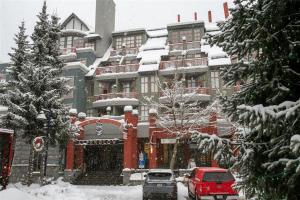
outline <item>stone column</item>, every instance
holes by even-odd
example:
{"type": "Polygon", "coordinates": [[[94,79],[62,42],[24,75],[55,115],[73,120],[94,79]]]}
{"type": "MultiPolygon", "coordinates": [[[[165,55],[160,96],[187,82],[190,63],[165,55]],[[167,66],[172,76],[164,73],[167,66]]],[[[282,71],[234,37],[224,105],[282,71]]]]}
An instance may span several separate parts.
{"type": "Polygon", "coordinates": [[[156,131],[156,127],[157,111],[154,109],[150,109],[149,112],[149,139],[150,147],[149,164],[149,168],[152,169],[157,168],[157,148],[156,144],[157,140],[155,132],[156,131]]]}

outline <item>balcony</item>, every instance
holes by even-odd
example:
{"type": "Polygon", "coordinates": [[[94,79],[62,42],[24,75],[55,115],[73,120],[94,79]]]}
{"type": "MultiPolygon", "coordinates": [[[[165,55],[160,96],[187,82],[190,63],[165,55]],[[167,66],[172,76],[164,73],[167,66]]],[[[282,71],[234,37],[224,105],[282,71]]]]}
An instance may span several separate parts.
{"type": "Polygon", "coordinates": [[[128,64],[124,65],[112,66],[98,67],[96,71],[96,75],[106,74],[113,73],[122,73],[133,72],[137,72],[138,70],[139,65],[137,64],[128,64]]]}
{"type": "Polygon", "coordinates": [[[208,69],[207,65],[208,61],[207,57],[203,57],[205,58],[184,59],[180,60],[162,61],[160,66],[161,74],[164,75],[174,74],[175,69],[178,73],[186,72],[184,73],[198,73],[196,72],[202,73],[207,71],[208,69]]]}
{"type": "Polygon", "coordinates": [[[110,52],[110,56],[124,56],[130,54],[136,55],[138,53],[139,49],[140,48],[124,48],[120,49],[113,50],[110,52]]]}
{"type": "Polygon", "coordinates": [[[196,49],[200,49],[201,47],[201,42],[199,41],[194,41],[192,42],[185,42],[181,43],[169,44],[170,50],[170,51],[179,50],[183,50],[196,49]]]}
{"type": "Polygon", "coordinates": [[[136,105],[138,105],[139,104],[138,95],[136,92],[123,93],[123,92],[121,93],[112,93],[102,94],[95,96],[89,97],[88,100],[89,101],[93,103],[93,107],[97,107],[116,106],[136,105]]]}
{"type": "MultiPolygon", "coordinates": [[[[189,101],[210,101],[210,89],[206,87],[190,87],[186,88],[183,88],[182,94],[179,90],[178,95],[179,100],[181,97],[181,93],[182,95],[183,93],[182,98],[186,99],[185,98],[189,99],[189,101]]],[[[163,94],[165,93],[161,92],[161,97],[160,95],[159,101],[162,103],[168,102],[168,97],[163,94]]]]}
{"type": "Polygon", "coordinates": [[[61,55],[67,55],[71,53],[76,53],[76,48],[75,47],[71,47],[69,48],[61,48],[60,51],[61,55]]]}

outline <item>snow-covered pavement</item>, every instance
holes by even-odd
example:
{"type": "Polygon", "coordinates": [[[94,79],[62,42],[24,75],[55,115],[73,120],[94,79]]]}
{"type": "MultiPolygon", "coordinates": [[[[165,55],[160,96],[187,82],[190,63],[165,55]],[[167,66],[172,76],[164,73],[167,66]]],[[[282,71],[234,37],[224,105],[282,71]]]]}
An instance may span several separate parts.
{"type": "MultiPolygon", "coordinates": [[[[18,184],[10,184],[8,189],[0,192],[0,200],[142,200],[142,186],[90,186],[72,185],[68,183],[58,180],[52,184],[41,187],[35,183],[29,187],[18,184]]],[[[182,183],[178,183],[178,200],[187,200],[187,189],[182,183]]]]}

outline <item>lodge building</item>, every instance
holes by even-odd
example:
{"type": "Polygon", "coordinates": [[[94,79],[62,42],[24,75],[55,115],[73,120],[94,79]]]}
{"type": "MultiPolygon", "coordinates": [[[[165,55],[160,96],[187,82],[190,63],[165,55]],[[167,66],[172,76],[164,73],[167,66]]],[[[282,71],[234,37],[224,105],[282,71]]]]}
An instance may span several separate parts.
{"type": "MultiPolygon", "coordinates": [[[[64,175],[65,179],[78,184],[99,183],[106,183],[108,173],[112,177],[107,184],[129,183],[130,174],[139,169],[139,153],[143,153],[145,162],[143,168],[169,168],[175,136],[168,133],[160,127],[157,121],[155,109],[144,103],[144,96],[153,97],[162,103],[164,98],[157,85],[158,80],[166,82],[173,79],[175,74],[185,79],[185,92],[194,94],[193,100],[199,102],[204,106],[210,105],[219,92],[229,95],[239,87],[229,88],[224,86],[220,77],[220,68],[231,64],[232,59],[217,46],[210,47],[206,40],[207,35],[217,34],[219,29],[210,17],[208,23],[197,19],[196,12],[193,21],[187,22],[180,22],[180,15],[176,23],[169,24],[164,27],[150,30],[144,28],[120,31],[114,31],[115,5],[112,0],[97,0],[95,29],[89,26],[74,13],[61,22],[61,33],[60,42],[61,58],[66,63],[62,75],[69,78],[68,85],[74,89],[64,97],[64,102],[70,109],[72,125],[77,132],[74,137],[70,137],[66,148],[49,147],[47,174],[54,177],[64,175]]],[[[0,169],[9,168],[10,182],[22,181],[26,173],[28,165],[29,147],[21,138],[17,138],[13,149],[10,141],[14,133],[4,130],[0,132],[1,141],[0,146],[0,169]]],[[[218,165],[212,158],[209,152],[200,152],[195,145],[187,141],[180,144],[176,169],[187,169],[190,160],[194,159],[197,166],[214,166],[218,165]]],[[[198,128],[203,132],[211,134],[226,135],[232,130],[230,124],[212,112],[206,125],[198,128]]],[[[37,179],[42,171],[42,159],[39,153],[35,151],[34,160],[34,175],[37,179]]],[[[228,17],[227,4],[224,4],[225,16],[228,17]]]]}

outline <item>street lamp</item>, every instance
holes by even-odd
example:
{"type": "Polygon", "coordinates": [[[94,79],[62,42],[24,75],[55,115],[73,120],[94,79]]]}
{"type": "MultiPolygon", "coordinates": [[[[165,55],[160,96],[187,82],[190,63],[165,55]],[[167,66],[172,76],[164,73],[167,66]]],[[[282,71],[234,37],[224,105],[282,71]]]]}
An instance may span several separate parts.
{"type": "Polygon", "coordinates": [[[49,129],[51,125],[50,123],[51,119],[51,111],[45,110],[46,111],[46,115],[45,116],[44,111],[42,111],[38,114],[37,119],[43,122],[45,130],[46,135],[45,138],[45,153],[43,167],[44,167],[43,172],[43,176],[46,177],[47,164],[48,150],[49,134],[49,129]],[[48,123],[45,123],[46,122],[48,123]]]}

